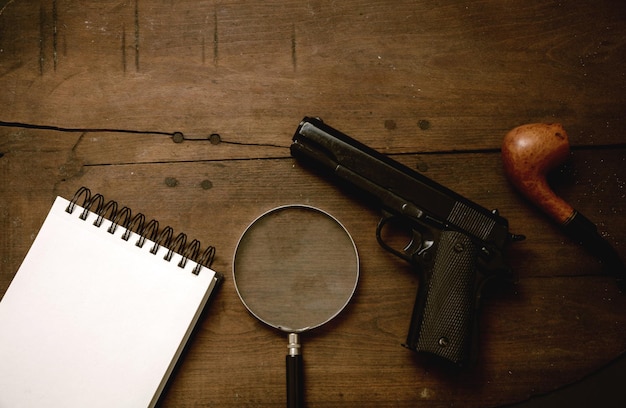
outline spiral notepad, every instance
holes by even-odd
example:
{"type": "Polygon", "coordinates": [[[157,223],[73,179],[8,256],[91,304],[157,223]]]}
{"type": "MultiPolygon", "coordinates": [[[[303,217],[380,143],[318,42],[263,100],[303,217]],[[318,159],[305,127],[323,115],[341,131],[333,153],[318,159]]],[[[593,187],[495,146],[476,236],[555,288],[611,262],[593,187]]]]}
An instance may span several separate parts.
{"type": "Polygon", "coordinates": [[[70,201],[57,197],[33,244],[0,303],[0,407],[150,407],[156,404],[210,296],[222,277],[210,268],[215,252],[211,246],[202,252],[198,240],[187,241],[186,234],[175,235],[171,227],[160,228],[157,221],[147,221],[142,213],[135,214],[98,194],[92,196],[88,189],[82,187],[70,201]]]}

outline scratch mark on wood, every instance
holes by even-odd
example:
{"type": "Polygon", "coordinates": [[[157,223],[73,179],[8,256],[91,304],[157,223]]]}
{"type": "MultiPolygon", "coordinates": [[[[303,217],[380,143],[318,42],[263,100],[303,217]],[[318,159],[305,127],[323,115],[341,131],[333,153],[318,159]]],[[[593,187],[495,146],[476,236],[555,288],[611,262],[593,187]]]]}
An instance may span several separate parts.
{"type": "Polygon", "coordinates": [[[52,8],[53,30],[53,67],[55,72],[57,70],[58,56],[58,51],[57,53],[58,45],[58,17],[57,4],[57,0],[52,0],[52,8]]]}
{"type": "Polygon", "coordinates": [[[44,72],[45,54],[45,10],[42,3],[40,6],[40,10],[39,19],[40,17],[39,26],[39,72],[42,77],[44,72]]]}
{"type": "Polygon", "coordinates": [[[135,51],[135,65],[136,71],[139,71],[139,49],[140,35],[139,12],[139,0],[135,0],[134,26],[135,32],[134,31],[135,51]]]}
{"type": "Polygon", "coordinates": [[[83,162],[77,155],[77,150],[79,146],[87,135],[88,134],[84,132],[79,135],[76,141],[67,155],[66,162],[59,167],[61,177],[61,181],[65,181],[79,177],[84,174],[83,162]]]}
{"type": "Polygon", "coordinates": [[[126,74],[127,66],[126,44],[126,35],[125,24],[122,24],[122,40],[121,38],[122,43],[121,45],[122,63],[123,73],[126,74]]]}
{"type": "Polygon", "coordinates": [[[219,48],[218,43],[219,45],[218,38],[218,21],[217,12],[215,9],[214,14],[214,22],[213,43],[213,52],[214,66],[217,67],[218,63],[218,54],[219,48]]]}
{"type": "Polygon", "coordinates": [[[296,71],[297,67],[297,56],[296,52],[297,46],[296,36],[296,32],[295,23],[292,27],[291,46],[292,62],[294,71],[296,71]]]}
{"type": "Polygon", "coordinates": [[[202,65],[205,65],[206,58],[205,43],[205,38],[203,35],[201,43],[202,50],[201,48],[201,55],[202,65]]]}
{"type": "Polygon", "coordinates": [[[75,144],[72,146],[71,151],[73,153],[75,153],[79,145],[83,140],[87,134],[87,132],[81,132],[81,133],[75,144]]]}

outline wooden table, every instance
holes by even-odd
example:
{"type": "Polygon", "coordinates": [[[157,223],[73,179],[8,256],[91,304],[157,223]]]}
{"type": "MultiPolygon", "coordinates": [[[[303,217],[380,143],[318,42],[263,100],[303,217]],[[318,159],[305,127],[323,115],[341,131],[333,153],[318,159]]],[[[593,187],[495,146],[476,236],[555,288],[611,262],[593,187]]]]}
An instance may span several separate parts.
{"type": "Polygon", "coordinates": [[[626,299],[596,261],[512,189],[503,175],[499,148],[505,132],[527,122],[560,122],[566,127],[573,147],[570,160],[550,177],[556,192],[594,221],[622,256],[625,252],[626,135],[626,9],[617,1],[363,1],[171,1],[143,0],[82,2],[70,0],[0,1],[0,195],[0,294],[5,292],[57,194],[69,198],[83,185],[218,248],[214,268],[227,277],[161,403],[162,407],[250,407],[283,405],[285,336],[252,319],[238,299],[230,274],[235,243],[249,222],[269,208],[298,202],[319,207],[336,216],[352,234],[361,256],[361,280],[355,297],[345,312],[332,323],[304,336],[308,406],[489,407],[516,402],[573,383],[619,356],[626,347],[626,299]],[[486,207],[496,208],[509,220],[512,232],[525,234],[528,240],[511,246],[507,257],[518,277],[517,285],[502,285],[485,295],[480,324],[480,359],[477,368],[455,375],[403,348],[419,279],[409,266],[378,247],[374,234],[379,213],[294,161],[287,150],[298,123],[304,115],[319,116],[333,126],[486,207]],[[184,134],[182,143],[174,143],[174,132],[184,134]]]}

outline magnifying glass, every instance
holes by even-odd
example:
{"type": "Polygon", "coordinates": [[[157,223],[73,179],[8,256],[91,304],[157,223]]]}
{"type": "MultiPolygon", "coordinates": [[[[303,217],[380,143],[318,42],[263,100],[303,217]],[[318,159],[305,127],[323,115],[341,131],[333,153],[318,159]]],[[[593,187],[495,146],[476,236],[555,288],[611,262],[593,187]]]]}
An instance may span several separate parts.
{"type": "Polygon", "coordinates": [[[338,315],[346,306],[356,290],[359,274],[359,263],[356,247],[351,237],[343,225],[331,215],[314,207],[303,205],[289,205],[275,208],[261,215],[248,226],[238,242],[233,261],[233,281],[240,299],[249,312],[259,320],[276,329],[288,333],[288,352],[286,358],[287,388],[287,407],[300,407],[304,405],[303,366],[299,334],[322,325],[338,315]]]}

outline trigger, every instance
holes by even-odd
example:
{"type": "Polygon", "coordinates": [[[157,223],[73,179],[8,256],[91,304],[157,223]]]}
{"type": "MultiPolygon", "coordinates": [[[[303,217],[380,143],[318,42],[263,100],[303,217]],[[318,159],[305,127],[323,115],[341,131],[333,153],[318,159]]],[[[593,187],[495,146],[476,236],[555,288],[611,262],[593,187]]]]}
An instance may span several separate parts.
{"type": "Polygon", "coordinates": [[[423,246],[422,240],[422,236],[417,230],[412,230],[410,242],[408,243],[403,251],[413,258],[417,254],[421,251],[423,246]]]}

